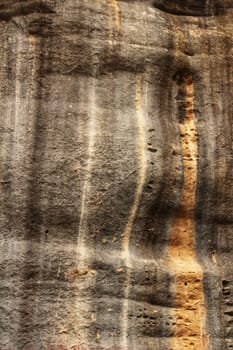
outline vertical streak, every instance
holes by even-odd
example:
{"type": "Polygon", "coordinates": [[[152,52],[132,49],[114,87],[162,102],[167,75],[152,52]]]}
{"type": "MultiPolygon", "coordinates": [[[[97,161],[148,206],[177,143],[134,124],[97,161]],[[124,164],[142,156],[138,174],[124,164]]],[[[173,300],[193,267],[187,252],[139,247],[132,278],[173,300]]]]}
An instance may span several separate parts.
{"type": "Polygon", "coordinates": [[[86,259],[88,254],[87,252],[87,248],[85,245],[85,240],[87,229],[87,214],[88,210],[87,201],[89,195],[90,189],[90,181],[93,158],[95,140],[96,132],[96,110],[95,106],[96,94],[96,81],[95,77],[92,86],[89,97],[89,121],[87,138],[88,140],[88,157],[87,164],[85,172],[86,172],[82,192],[81,206],[80,215],[80,219],[78,232],[77,249],[79,261],[79,267],[82,267],[85,257],[86,259]]]}
{"type": "Polygon", "coordinates": [[[180,207],[173,221],[173,225],[168,250],[170,258],[169,268],[174,278],[175,292],[176,293],[175,300],[176,307],[173,312],[175,320],[175,325],[173,329],[174,335],[171,339],[171,346],[173,350],[180,350],[184,349],[195,350],[205,350],[207,347],[207,338],[205,330],[205,318],[206,314],[203,287],[203,272],[195,253],[195,233],[194,216],[197,175],[197,160],[198,156],[197,137],[193,102],[194,90],[191,76],[185,76],[185,83],[186,96],[185,107],[185,116],[184,123],[180,123],[180,131],[182,146],[182,151],[184,178],[180,207]]]}
{"type": "Polygon", "coordinates": [[[139,76],[136,81],[135,98],[135,105],[137,125],[137,166],[138,170],[137,177],[137,184],[133,202],[125,228],[123,233],[122,248],[122,255],[125,259],[128,255],[128,251],[131,232],[132,228],[139,205],[142,193],[145,180],[146,170],[146,160],[145,147],[146,143],[145,124],[144,115],[142,109],[141,91],[142,87],[142,78],[139,76]]]}
{"type": "Polygon", "coordinates": [[[108,1],[114,12],[115,20],[115,27],[117,32],[119,32],[120,31],[121,23],[120,10],[118,2],[118,0],[108,0],[108,1]]]}
{"type": "Polygon", "coordinates": [[[35,51],[35,44],[36,40],[34,35],[29,35],[29,42],[32,48],[33,54],[35,51]]]}
{"type": "Polygon", "coordinates": [[[142,77],[138,75],[136,79],[135,96],[135,106],[137,126],[137,167],[138,171],[137,176],[137,183],[133,202],[128,218],[123,234],[122,245],[122,258],[124,262],[126,269],[126,278],[124,295],[124,299],[122,307],[122,333],[124,346],[127,348],[128,326],[129,295],[130,289],[130,274],[132,266],[129,249],[129,244],[133,226],[140,202],[143,189],[145,181],[146,173],[146,158],[145,147],[146,143],[145,124],[145,120],[143,111],[142,106],[142,77]]]}

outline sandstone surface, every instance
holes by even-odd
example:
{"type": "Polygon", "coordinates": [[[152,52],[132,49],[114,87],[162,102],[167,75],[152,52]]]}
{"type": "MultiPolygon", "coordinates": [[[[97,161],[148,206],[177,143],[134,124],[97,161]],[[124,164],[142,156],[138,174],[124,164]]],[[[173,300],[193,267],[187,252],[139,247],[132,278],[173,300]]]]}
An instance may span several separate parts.
{"type": "Polygon", "coordinates": [[[232,165],[233,143],[233,0],[0,0],[0,143],[0,235],[0,346],[1,350],[76,350],[80,349],[161,350],[229,350],[233,348],[233,178],[232,165]]]}

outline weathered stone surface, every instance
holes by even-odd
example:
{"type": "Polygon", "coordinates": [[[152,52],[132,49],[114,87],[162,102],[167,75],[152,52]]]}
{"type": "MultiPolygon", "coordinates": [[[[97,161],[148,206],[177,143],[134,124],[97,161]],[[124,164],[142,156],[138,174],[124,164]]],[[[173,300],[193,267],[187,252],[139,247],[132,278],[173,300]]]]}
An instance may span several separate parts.
{"type": "Polygon", "coordinates": [[[0,312],[0,345],[2,349],[71,349],[84,344],[88,349],[171,350],[216,350],[233,348],[233,316],[232,267],[233,247],[232,156],[233,70],[232,55],[233,33],[233,1],[87,0],[7,0],[0,2],[0,80],[1,123],[0,128],[0,185],[1,265],[0,312]]]}

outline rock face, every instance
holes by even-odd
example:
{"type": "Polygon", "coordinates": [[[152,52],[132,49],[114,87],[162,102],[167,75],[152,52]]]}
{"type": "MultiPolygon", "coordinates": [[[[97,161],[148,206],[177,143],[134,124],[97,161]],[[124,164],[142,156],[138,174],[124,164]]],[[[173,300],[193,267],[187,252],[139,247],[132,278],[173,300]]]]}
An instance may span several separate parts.
{"type": "Polygon", "coordinates": [[[233,237],[233,176],[232,171],[233,139],[232,121],[233,113],[233,2],[229,0],[164,0],[7,0],[0,0],[0,7],[0,80],[1,123],[0,128],[1,154],[0,269],[0,346],[1,350],[78,350],[83,349],[142,350],[229,350],[233,348],[233,283],[232,279],[233,237]]]}

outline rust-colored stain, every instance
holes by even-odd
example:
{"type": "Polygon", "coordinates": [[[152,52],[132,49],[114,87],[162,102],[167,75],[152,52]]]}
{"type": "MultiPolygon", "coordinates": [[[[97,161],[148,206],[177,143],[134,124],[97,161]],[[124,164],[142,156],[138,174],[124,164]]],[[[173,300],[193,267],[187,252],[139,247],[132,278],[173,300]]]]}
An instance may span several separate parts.
{"type": "Polygon", "coordinates": [[[118,0],[108,0],[109,5],[111,6],[114,12],[115,20],[115,27],[117,32],[119,32],[120,31],[121,23],[120,8],[119,7],[118,0]]]}
{"type": "Polygon", "coordinates": [[[65,277],[69,279],[74,279],[79,278],[88,274],[95,275],[95,271],[93,270],[89,267],[86,269],[76,269],[69,271],[68,270],[65,274],[65,277]]]}
{"type": "Polygon", "coordinates": [[[176,307],[172,310],[175,321],[173,328],[173,336],[170,341],[170,349],[175,350],[180,350],[184,349],[193,350],[203,350],[207,349],[207,339],[205,327],[206,312],[204,299],[203,286],[203,272],[195,253],[195,237],[194,214],[197,176],[197,159],[198,155],[197,138],[198,137],[195,122],[193,103],[194,89],[191,75],[184,77],[186,98],[185,103],[185,113],[184,122],[180,124],[180,134],[182,145],[182,150],[184,177],[180,206],[173,221],[173,224],[168,251],[170,258],[169,268],[174,279],[175,297],[175,301],[176,307]]]}
{"type": "Polygon", "coordinates": [[[36,40],[34,35],[29,35],[29,42],[31,46],[33,51],[35,51],[35,44],[36,40]]]}

